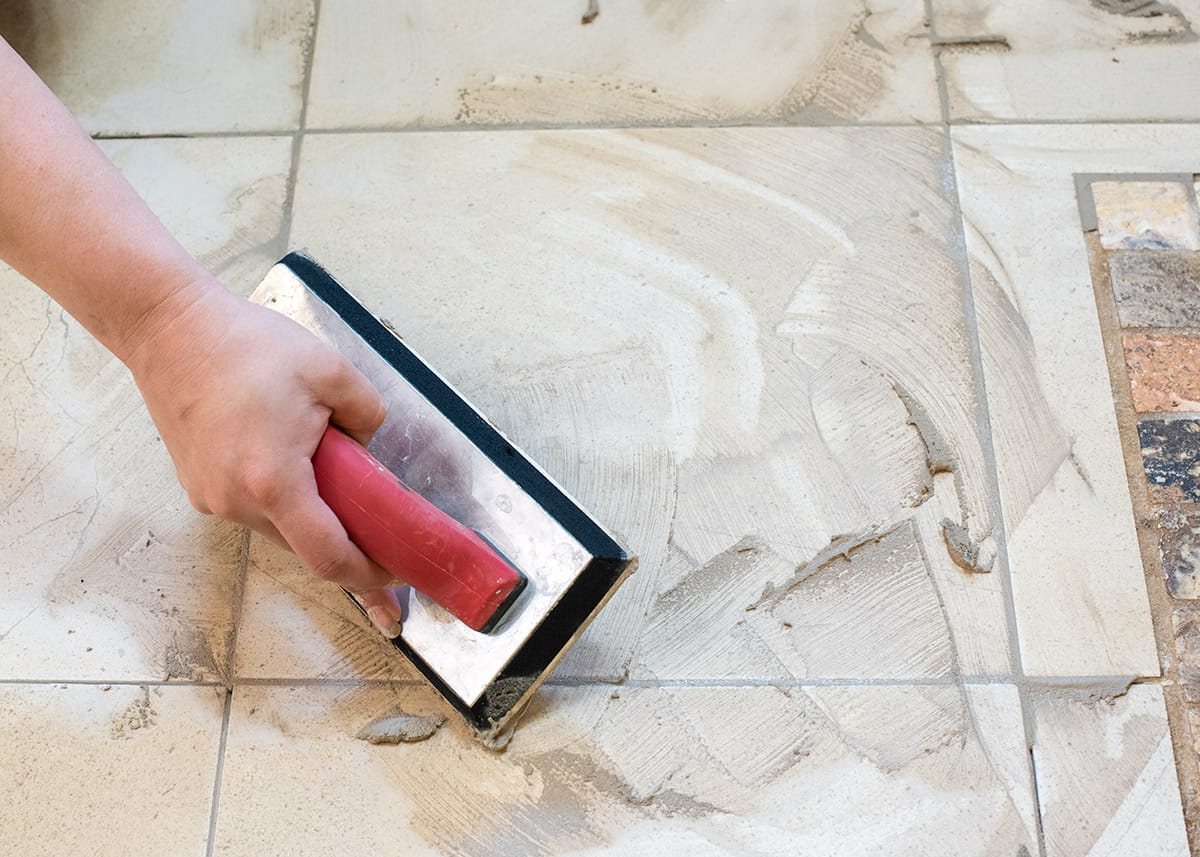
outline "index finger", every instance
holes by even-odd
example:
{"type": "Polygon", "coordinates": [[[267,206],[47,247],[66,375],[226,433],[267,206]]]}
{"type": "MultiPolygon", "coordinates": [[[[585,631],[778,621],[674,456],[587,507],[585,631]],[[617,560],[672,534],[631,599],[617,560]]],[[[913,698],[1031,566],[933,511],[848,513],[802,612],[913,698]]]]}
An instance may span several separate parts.
{"type": "Polygon", "coordinates": [[[290,491],[282,492],[288,499],[270,514],[271,521],[293,551],[313,572],[317,577],[334,582],[354,592],[362,592],[396,585],[399,581],[370,560],[350,539],[338,518],[319,496],[310,463],[304,462],[309,466],[299,468],[302,475],[295,480],[290,491]]]}

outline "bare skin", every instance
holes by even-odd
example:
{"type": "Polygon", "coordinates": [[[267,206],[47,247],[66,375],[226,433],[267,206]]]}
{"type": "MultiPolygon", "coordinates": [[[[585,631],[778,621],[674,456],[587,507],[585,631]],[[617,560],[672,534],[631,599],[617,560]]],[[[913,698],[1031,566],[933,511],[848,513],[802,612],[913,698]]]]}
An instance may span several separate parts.
{"type": "Polygon", "coordinates": [[[364,600],[373,623],[388,636],[397,635],[400,608],[392,588],[399,582],[360,552],[317,492],[310,458],[331,421],[364,445],[382,422],[386,410],[377,392],[351,363],[284,316],[232,295],[182,248],[58,100],[5,41],[0,41],[0,257],[50,295],[130,369],[174,462],[178,477],[195,509],[246,525],[296,554],[318,576],[352,590],[364,600]]]}

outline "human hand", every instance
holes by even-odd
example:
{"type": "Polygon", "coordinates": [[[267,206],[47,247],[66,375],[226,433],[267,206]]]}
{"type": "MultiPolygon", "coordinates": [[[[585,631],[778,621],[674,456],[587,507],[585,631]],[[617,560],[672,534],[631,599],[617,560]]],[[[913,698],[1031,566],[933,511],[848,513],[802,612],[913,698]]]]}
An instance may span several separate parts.
{"type": "Polygon", "coordinates": [[[285,316],[232,295],[213,280],[205,280],[173,293],[139,324],[126,359],[176,467],[177,474],[194,508],[247,526],[295,554],[319,577],[338,584],[360,596],[371,620],[388,638],[398,636],[401,610],[393,587],[401,582],[368,559],[350,540],[337,518],[318,495],[311,458],[329,422],[335,424],[365,446],[387,412],[371,383],[346,359],[285,316]]]}

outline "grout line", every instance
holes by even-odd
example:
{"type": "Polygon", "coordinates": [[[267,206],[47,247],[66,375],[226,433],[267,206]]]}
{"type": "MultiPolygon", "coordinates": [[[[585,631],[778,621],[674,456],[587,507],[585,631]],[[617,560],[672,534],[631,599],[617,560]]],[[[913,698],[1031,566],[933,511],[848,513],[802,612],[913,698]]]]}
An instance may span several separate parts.
{"type": "MultiPolygon", "coordinates": [[[[772,679],[741,677],[662,679],[618,679],[606,676],[580,676],[546,680],[542,686],[555,687],[653,688],[662,687],[795,687],[957,686],[1010,685],[1034,688],[1096,688],[1102,693],[1118,684],[1159,684],[1166,681],[1162,676],[1088,676],[1068,675],[1019,678],[1010,674],[953,675],[920,677],[843,677],[772,679]]],[[[426,681],[414,679],[345,678],[238,678],[235,687],[327,687],[388,686],[403,687],[426,686],[426,681]]]]}
{"type": "MultiPolygon", "coordinates": [[[[349,135],[379,133],[412,134],[527,132],[531,131],[668,130],[735,128],[847,129],[864,128],[935,128],[948,125],[953,128],[1090,127],[1110,125],[1193,126],[1199,119],[1179,119],[1117,118],[1090,120],[1061,120],[1027,118],[1011,120],[982,121],[973,119],[944,119],[932,121],[835,121],[799,124],[771,119],[758,120],[748,117],[732,117],[725,119],[695,120],[686,124],[619,121],[570,124],[552,123],[463,124],[426,126],[409,124],[350,125],[334,127],[303,127],[303,135],[349,135]]],[[[92,139],[98,141],[228,138],[288,137],[301,133],[300,129],[280,128],[260,130],[229,130],[148,133],[124,132],[91,134],[92,139]]],[[[306,72],[302,110],[306,118],[310,67],[306,72]]]]}
{"type": "Polygon", "coordinates": [[[98,133],[89,135],[94,141],[155,140],[233,138],[267,138],[290,137],[297,133],[295,128],[281,128],[262,130],[231,130],[148,133],[129,132],[123,133],[98,133]]]}
{"type": "Polygon", "coordinates": [[[237,670],[237,645],[239,636],[241,619],[244,609],[244,603],[248,570],[252,532],[248,527],[243,529],[239,550],[238,570],[233,597],[233,610],[230,630],[227,636],[226,664],[224,674],[224,686],[228,689],[232,689],[237,670]]]}
{"type": "Polygon", "coordinates": [[[1133,413],[1132,418],[1134,425],[1144,420],[1174,421],[1195,420],[1200,419],[1200,413],[1189,411],[1153,411],[1151,412],[1133,413]]]}
{"type": "Polygon", "coordinates": [[[202,681],[145,679],[56,679],[36,678],[30,679],[0,678],[0,686],[21,685],[66,685],[70,686],[123,687],[127,686],[140,687],[210,687],[225,688],[226,682],[219,680],[200,680],[202,681]]]}
{"type": "Polygon", "coordinates": [[[206,848],[206,857],[212,857],[215,848],[220,798],[231,714],[233,689],[226,689],[217,759],[211,803],[210,818],[206,848]]]}
{"type": "Polygon", "coordinates": [[[281,244],[278,255],[282,258],[290,249],[291,234],[293,221],[293,210],[303,141],[306,131],[312,76],[321,10],[321,0],[314,0],[313,24],[305,56],[300,113],[297,128],[292,137],[291,161],[283,208],[283,221],[280,232],[281,244]]]}
{"type": "MultiPolygon", "coordinates": [[[[643,688],[666,687],[784,687],[829,686],[834,687],[1004,685],[1032,688],[1089,688],[1110,689],[1117,683],[1171,685],[1170,676],[1090,676],[1068,675],[1021,677],[1009,674],[978,674],[917,677],[842,677],[765,679],[749,677],[658,679],[619,679],[603,676],[566,677],[546,680],[544,686],[567,687],[622,687],[643,688]]],[[[294,678],[272,677],[251,678],[239,677],[232,682],[232,690],[240,687],[283,687],[428,686],[422,679],[342,678],[302,677],[294,678]]],[[[222,681],[68,679],[9,679],[0,679],[0,686],[160,687],[207,687],[231,690],[230,686],[222,681]]]]}
{"type": "Polygon", "coordinates": [[[1032,722],[1032,709],[1021,658],[1020,641],[1007,540],[1007,530],[999,486],[1000,482],[994,439],[992,432],[977,308],[975,302],[967,237],[967,224],[958,187],[959,178],[952,134],[948,89],[941,49],[935,44],[938,39],[931,0],[924,0],[941,109],[946,171],[944,193],[949,200],[956,220],[954,240],[959,244],[950,248],[958,263],[964,324],[966,328],[970,368],[974,378],[977,410],[976,424],[987,475],[987,505],[992,521],[992,532],[996,542],[995,568],[1005,605],[1005,615],[1009,639],[1009,655],[1019,700],[1025,744],[1028,750],[1027,784],[1030,788],[1035,810],[1035,836],[1039,856],[1046,857],[1046,847],[1041,804],[1033,761],[1034,732],[1032,722]]]}
{"type": "Polygon", "coordinates": [[[948,124],[955,128],[964,127],[1039,127],[1123,125],[1190,126],[1200,122],[1200,118],[1189,119],[1179,118],[1168,119],[1139,117],[1093,119],[1073,119],[1033,118],[1028,117],[1020,119],[1006,119],[982,120],[975,118],[951,119],[948,124]]]}

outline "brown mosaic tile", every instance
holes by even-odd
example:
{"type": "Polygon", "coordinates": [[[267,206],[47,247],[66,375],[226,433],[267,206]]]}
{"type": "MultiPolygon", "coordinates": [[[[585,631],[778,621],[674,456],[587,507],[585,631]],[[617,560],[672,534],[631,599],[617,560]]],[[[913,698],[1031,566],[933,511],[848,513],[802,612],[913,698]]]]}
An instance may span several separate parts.
{"type": "Polygon", "coordinates": [[[1185,512],[1174,509],[1158,511],[1159,547],[1167,588],[1173,597],[1183,599],[1200,598],[1200,512],[1185,512]]]}
{"type": "Polygon", "coordinates": [[[1121,336],[1135,410],[1139,413],[1162,411],[1200,411],[1200,337],[1166,333],[1145,334],[1129,333],[1121,336]]]}
{"type": "Polygon", "coordinates": [[[1134,181],[1121,182],[1103,181],[1092,183],[1092,189],[1101,244],[1107,249],[1200,250],[1200,224],[1192,196],[1187,185],[1181,182],[1169,181],[1162,182],[1134,181]]]}
{"type": "Polygon", "coordinates": [[[1175,638],[1175,653],[1177,658],[1179,681],[1183,688],[1185,699],[1190,703],[1200,703],[1200,609],[1195,605],[1187,605],[1171,611],[1175,638]]]}
{"type": "Polygon", "coordinates": [[[1123,327],[1200,328],[1200,252],[1126,251],[1108,254],[1109,269],[1120,322],[1123,327]]]}

